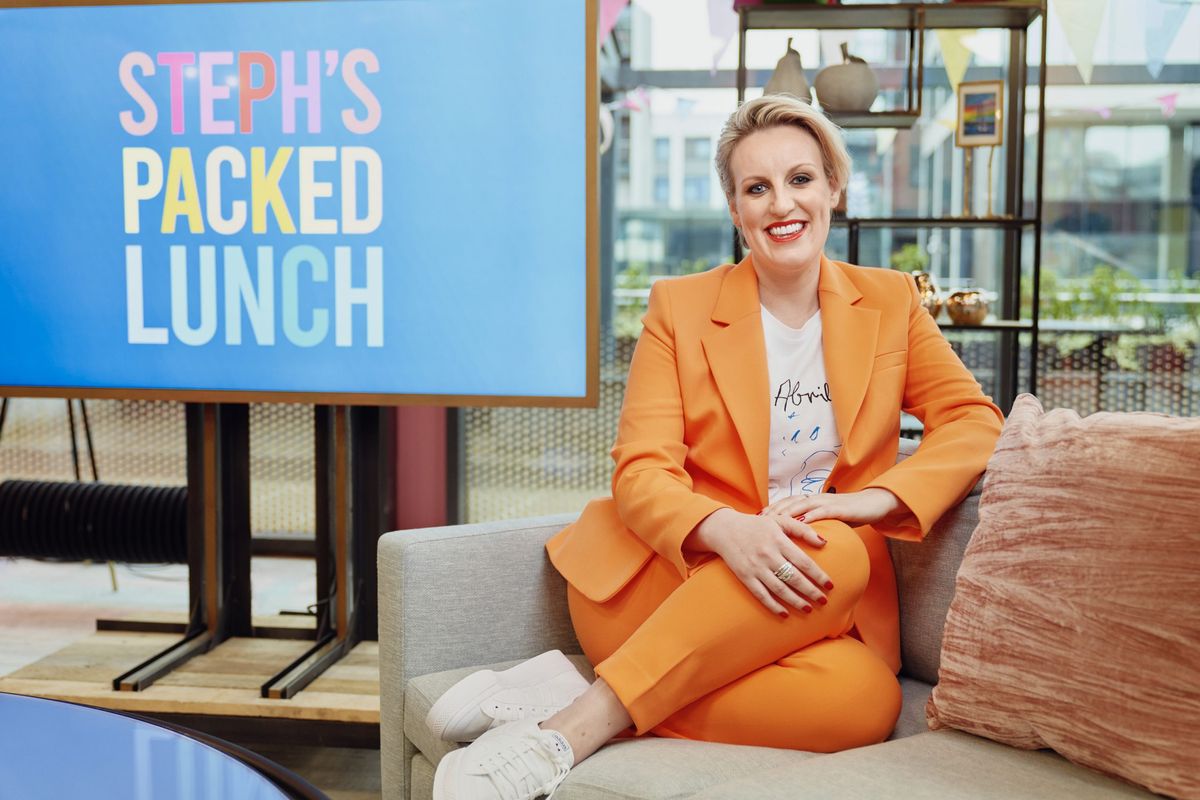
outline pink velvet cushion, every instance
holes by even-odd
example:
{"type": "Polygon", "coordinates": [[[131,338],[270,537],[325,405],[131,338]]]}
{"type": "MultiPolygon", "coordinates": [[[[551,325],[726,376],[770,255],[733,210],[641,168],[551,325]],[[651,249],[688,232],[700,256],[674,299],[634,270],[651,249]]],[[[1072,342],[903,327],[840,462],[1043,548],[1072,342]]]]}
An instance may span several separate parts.
{"type": "Polygon", "coordinates": [[[1176,797],[1200,797],[1200,418],[1177,418],[1145,413],[1099,413],[1083,419],[1067,409],[1045,413],[1036,398],[1025,394],[1016,401],[988,467],[977,529],[965,553],[945,628],[939,680],[926,709],[931,728],[953,727],[1021,748],[1052,748],[1070,760],[1176,797]]]}

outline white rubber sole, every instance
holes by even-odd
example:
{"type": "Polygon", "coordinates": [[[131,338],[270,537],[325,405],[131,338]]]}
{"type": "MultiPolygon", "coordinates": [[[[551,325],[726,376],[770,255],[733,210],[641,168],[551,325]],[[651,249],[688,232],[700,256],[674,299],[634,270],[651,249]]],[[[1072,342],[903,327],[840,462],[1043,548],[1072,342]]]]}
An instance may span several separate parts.
{"type": "Polygon", "coordinates": [[[484,716],[480,707],[487,698],[502,690],[541,683],[552,679],[568,670],[577,672],[569,660],[558,649],[540,655],[499,673],[492,670],[481,670],[462,679],[449,689],[434,703],[426,717],[426,725],[437,738],[452,741],[471,741],[489,728],[467,727],[476,717],[484,716]]]}
{"type": "Polygon", "coordinates": [[[488,696],[498,691],[496,673],[491,670],[483,670],[472,674],[461,680],[438,699],[431,708],[426,719],[427,726],[438,739],[445,739],[447,728],[453,732],[464,726],[480,712],[480,705],[488,696]]]}

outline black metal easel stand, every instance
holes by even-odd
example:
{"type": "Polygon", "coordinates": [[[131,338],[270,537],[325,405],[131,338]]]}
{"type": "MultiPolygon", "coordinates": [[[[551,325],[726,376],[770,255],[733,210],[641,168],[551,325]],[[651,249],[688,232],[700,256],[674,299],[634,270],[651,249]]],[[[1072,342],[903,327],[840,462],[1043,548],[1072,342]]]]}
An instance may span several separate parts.
{"type": "Polygon", "coordinates": [[[189,618],[186,624],[111,620],[97,620],[97,629],[178,632],[181,640],[113,680],[114,690],[141,691],[192,657],[207,652],[230,637],[315,638],[315,645],[261,686],[262,697],[288,700],[364,639],[377,639],[377,619],[375,562],[377,539],[389,529],[393,514],[394,475],[391,445],[395,438],[390,415],[375,407],[315,406],[316,506],[316,569],[317,625],[316,632],[252,625],[250,565],[251,561],[249,407],[244,404],[191,403],[186,406],[188,511],[189,618]]]}
{"type": "MultiPolygon", "coordinates": [[[[247,404],[189,403],[186,407],[188,506],[189,618],[180,641],[113,680],[114,690],[141,691],[193,656],[208,651],[231,636],[250,636],[253,632],[250,609],[249,413],[247,404]]],[[[98,623],[98,628],[112,630],[121,626],[98,623]]]]}
{"type": "Polygon", "coordinates": [[[315,447],[317,470],[316,580],[319,612],[316,645],[260,687],[263,698],[290,699],[365,639],[377,639],[376,571],[375,566],[377,540],[390,526],[394,488],[390,443],[394,438],[389,415],[377,407],[316,406],[315,411],[315,447]]]}

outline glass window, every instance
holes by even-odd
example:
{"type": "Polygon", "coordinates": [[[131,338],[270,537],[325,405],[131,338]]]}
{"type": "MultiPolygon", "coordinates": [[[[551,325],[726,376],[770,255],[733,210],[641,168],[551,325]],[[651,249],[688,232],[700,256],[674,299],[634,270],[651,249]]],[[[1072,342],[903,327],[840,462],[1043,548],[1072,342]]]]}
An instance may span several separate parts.
{"type": "Polygon", "coordinates": [[[663,206],[669,205],[670,199],[670,180],[668,176],[661,175],[654,178],[654,202],[656,205],[663,206]]]}
{"type": "MultiPolygon", "coordinates": [[[[1146,0],[1109,0],[1096,44],[1092,84],[1079,83],[1073,54],[1059,24],[1049,25],[1042,221],[1042,326],[1036,355],[1025,342],[1017,348],[1025,372],[1036,357],[1039,395],[1047,408],[1165,411],[1200,415],[1200,102],[1190,79],[1200,67],[1200,7],[1186,13],[1159,80],[1149,78],[1143,41],[1146,0]]],[[[736,106],[737,36],[721,53],[713,53],[709,15],[677,0],[639,0],[630,4],[617,33],[627,85],[612,87],[618,122],[616,191],[604,213],[612,213],[611,261],[604,264],[609,295],[603,313],[599,409],[472,409],[465,413],[467,520],[481,520],[579,510],[587,499],[608,492],[612,465],[606,454],[614,438],[625,374],[654,279],[707,269],[732,258],[733,230],[711,161],[720,127],[736,106]]],[[[911,129],[848,129],[845,137],[854,164],[847,192],[848,217],[947,218],[964,214],[965,152],[954,144],[956,105],[938,35],[925,39],[923,117],[911,129]]],[[[976,285],[996,295],[1004,288],[1006,249],[1016,245],[998,227],[943,228],[914,224],[862,228],[852,241],[846,224],[834,224],[825,247],[828,256],[887,268],[919,257],[943,293],[976,285]]],[[[823,66],[841,63],[840,43],[869,63],[884,85],[874,110],[902,108],[907,39],[903,33],[878,30],[789,31],[772,29],[748,31],[746,61],[751,77],[746,98],[755,98],[792,37],[811,81],[823,66]]],[[[948,337],[988,392],[995,392],[1002,353],[996,332],[957,331],[948,337]]],[[[969,80],[1008,76],[1010,40],[1005,30],[982,30],[961,41],[970,52],[969,80]]],[[[1025,94],[1024,197],[1016,212],[1032,217],[1037,189],[1037,83],[1025,94]]],[[[994,151],[992,198],[996,214],[1010,211],[1003,187],[1012,143],[994,151]]],[[[989,150],[976,150],[972,175],[974,214],[986,208],[989,150]]],[[[1027,319],[1032,285],[1033,227],[1020,237],[1023,272],[1018,276],[1027,319]]],[[[1041,21],[1030,27],[1026,61],[1035,68],[1040,56],[1041,21]]],[[[715,27],[738,25],[730,0],[723,0],[715,27]]]]}
{"type": "Polygon", "coordinates": [[[670,139],[667,137],[656,137],[654,140],[654,159],[657,164],[669,164],[670,160],[670,139]]]}
{"type": "Polygon", "coordinates": [[[705,165],[711,157],[710,141],[708,138],[694,137],[688,137],[685,141],[685,157],[688,162],[699,162],[705,165]]]}

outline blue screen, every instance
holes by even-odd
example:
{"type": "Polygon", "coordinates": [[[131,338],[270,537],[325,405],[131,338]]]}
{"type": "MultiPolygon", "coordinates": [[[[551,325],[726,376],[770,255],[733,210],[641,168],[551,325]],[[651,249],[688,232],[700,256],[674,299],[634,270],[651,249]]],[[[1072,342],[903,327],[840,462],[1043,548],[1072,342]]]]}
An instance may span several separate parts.
{"type": "Polygon", "coordinates": [[[588,358],[587,6],[583,0],[348,0],[0,10],[0,155],[4,172],[0,193],[0,386],[207,391],[576,398],[586,395],[588,358]]]}

